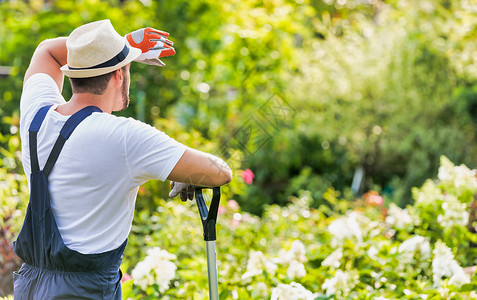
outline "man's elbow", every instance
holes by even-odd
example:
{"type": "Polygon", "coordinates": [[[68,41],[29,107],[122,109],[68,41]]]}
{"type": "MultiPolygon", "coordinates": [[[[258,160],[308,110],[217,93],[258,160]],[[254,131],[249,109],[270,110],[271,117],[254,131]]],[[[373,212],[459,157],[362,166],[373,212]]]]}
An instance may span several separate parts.
{"type": "Polygon", "coordinates": [[[223,179],[223,183],[220,185],[223,185],[227,184],[231,182],[233,178],[232,170],[230,169],[229,169],[224,172],[225,173],[222,179],[223,179]]]}
{"type": "Polygon", "coordinates": [[[213,185],[216,186],[220,186],[225,185],[231,182],[233,178],[232,170],[227,166],[221,170],[218,175],[214,176],[214,181],[213,185]]]}
{"type": "Polygon", "coordinates": [[[225,185],[231,182],[233,178],[232,170],[231,169],[223,160],[219,159],[221,168],[220,166],[218,174],[218,176],[215,176],[216,181],[216,186],[220,186],[225,185]]]}

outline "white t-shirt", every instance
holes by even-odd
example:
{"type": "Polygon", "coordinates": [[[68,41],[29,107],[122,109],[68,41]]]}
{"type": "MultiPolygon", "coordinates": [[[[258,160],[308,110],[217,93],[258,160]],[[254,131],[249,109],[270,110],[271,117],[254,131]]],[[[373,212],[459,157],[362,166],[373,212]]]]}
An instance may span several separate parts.
{"type": "MultiPolygon", "coordinates": [[[[49,176],[49,187],[52,208],[61,235],[65,244],[69,248],[85,254],[99,253],[115,249],[125,241],[131,229],[137,192],[140,185],[151,179],[166,180],[187,147],[179,143],[162,132],[146,124],[131,118],[118,117],[105,113],[94,113],[79,124],[65,144],[53,169],[49,176]]],[[[25,173],[29,179],[31,171],[28,130],[34,116],[41,107],[52,104],[38,133],[38,155],[40,170],[43,168],[62,127],[70,116],[64,116],[55,111],[56,106],[65,102],[54,80],[46,74],[39,73],[30,77],[24,86],[20,106],[21,113],[20,124],[20,131],[22,143],[22,160],[25,173]]]]}

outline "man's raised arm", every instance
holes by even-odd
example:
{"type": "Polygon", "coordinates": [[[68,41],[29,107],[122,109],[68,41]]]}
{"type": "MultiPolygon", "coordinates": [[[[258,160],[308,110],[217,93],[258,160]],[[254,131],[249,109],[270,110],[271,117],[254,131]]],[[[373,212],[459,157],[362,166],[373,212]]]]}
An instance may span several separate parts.
{"type": "Polygon", "coordinates": [[[66,37],[60,37],[58,38],[45,40],[39,44],[34,53],[24,78],[24,85],[29,77],[37,73],[46,73],[55,80],[61,93],[63,86],[64,74],[59,68],[67,63],[66,37]]]}

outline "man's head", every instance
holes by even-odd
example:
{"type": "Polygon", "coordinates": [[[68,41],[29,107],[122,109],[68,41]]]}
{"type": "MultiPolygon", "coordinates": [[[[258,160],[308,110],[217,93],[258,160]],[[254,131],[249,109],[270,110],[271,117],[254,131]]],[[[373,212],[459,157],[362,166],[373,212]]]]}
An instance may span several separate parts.
{"type": "Polygon", "coordinates": [[[124,66],[119,69],[109,73],[93,77],[79,78],[70,78],[70,82],[72,87],[73,94],[85,93],[89,93],[97,95],[103,95],[106,91],[112,79],[121,79],[122,81],[120,93],[122,102],[116,106],[115,111],[122,110],[128,107],[129,103],[129,91],[130,75],[129,71],[130,64],[124,66]],[[117,73],[121,72],[121,77],[119,77],[117,73]]]}
{"type": "Polygon", "coordinates": [[[83,25],[75,29],[69,36],[66,43],[67,51],[67,65],[60,67],[65,75],[71,78],[91,78],[110,73],[129,64],[141,54],[141,50],[137,48],[131,47],[127,44],[125,38],[119,35],[115,30],[109,20],[103,20],[83,25]]]}
{"type": "Polygon", "coordinates": [[[112,81],[114,86],[110,87],[116,90],[119,97],[122,102],[119,104],[115,104],[115,110],[121,110],[127,107],[129,100],[129,64],[141,54],[141,50],[129,46],[124,38],[117,33],[109,20],[103,20],[86,24],[77,28],[71,33],[66,42],[67,52],[67,65],[60,67],[64,74],[69,77],[71,82],[73,93],[89,93],[97,95],[103,95],[112,81]]]}

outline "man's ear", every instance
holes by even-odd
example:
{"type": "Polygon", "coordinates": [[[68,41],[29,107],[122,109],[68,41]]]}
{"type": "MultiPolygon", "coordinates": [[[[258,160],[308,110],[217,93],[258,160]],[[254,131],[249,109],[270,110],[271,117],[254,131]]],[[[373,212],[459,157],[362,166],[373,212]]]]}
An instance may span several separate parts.
{"type": "Polygon", "coordinates": [[[115,71],[113,75],[113,76],[118,83],[119,87],[120,86],[122,85],[122,81],[125,79],[125,75],[123,71],[122,72],[122,68],[120,68],[116,70],[115,71]]]}

